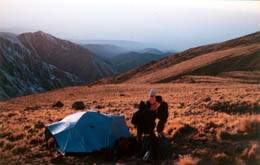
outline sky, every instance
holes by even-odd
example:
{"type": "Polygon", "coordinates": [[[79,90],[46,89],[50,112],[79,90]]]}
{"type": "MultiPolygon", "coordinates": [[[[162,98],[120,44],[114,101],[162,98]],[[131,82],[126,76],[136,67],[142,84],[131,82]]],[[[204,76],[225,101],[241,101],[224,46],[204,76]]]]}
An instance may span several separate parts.
{"type": "Polygon", "coordinates": [[[161,49],[178,50],[182,50],[201,45],[218,42],[255,32],[260,30],[260,1],[224,0],[126,0],[0,0],[0,31],[7,31],[17,33],[40,30],[61,38],[75,40],[128,40],[147,43],[151,43],[161,49]]]}

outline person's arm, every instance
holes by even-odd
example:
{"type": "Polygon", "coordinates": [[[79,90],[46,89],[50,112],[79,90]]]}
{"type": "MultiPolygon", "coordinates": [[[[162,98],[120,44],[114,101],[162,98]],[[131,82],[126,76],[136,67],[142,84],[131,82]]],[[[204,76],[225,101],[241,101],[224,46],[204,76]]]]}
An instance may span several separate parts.
{"type": "Polygon", "coordinates": [[[137,119],[136,113],[136,111],[133,115],[132,120],[131,118],[131,122],[135,127],[137,122],[137,121],[136,117],[137,119]]]}
{"type": "Polygon", "coordinates": [[[160,108],[160,114],[158,123],[156,129],[159,135],[162,136],[163,136],[163,131],[168,118],[168,104],[165,102],[163,102],[161,107],[160,108]]]}
{"type": "Polygon", "coordinates": [[[165,102],[161,103],[163,104],[162,107],[162,111],[161,114],[162,112],[161,117],[162,122],[166,122],[168,118],[168,104],[165,102]]]}

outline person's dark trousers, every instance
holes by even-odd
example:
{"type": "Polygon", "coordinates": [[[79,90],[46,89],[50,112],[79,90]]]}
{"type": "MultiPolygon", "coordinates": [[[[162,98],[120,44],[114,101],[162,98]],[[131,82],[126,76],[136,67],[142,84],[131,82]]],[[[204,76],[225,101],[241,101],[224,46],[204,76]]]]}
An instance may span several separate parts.
{"type": "Polygon", "coordinates": [[[159,120],[158,124],[157,125],[157,129],[156,127],[158,134],[162,135],[165,125],[166,121],[159,120]]]}
{"type": "Polygon", "coordinates": [[[142,146],[142,150],[143,160],[148,161],[153,161],[153,162],[157,160],[158,160],[159,142],[157,136],[153,133],[149,134],[145,134],[143,138],[142,146]]]}
{"type": "MultiPolygon", "coordinates": [[[[155,139],[156,137],[156,136],[153,130],[148,131],[144,131],[140,129],[137,129],[137,142],[139,153],[138,151],[137,157],[139,157],[139,158],[143,156],[144,152],[143,154],[144,139],[145,137],[149,137],[149,139],[155,139]]],[[[151,152],[155,152],[156,148],[155,150],[154,145],[150,145],[152,146],[151,150],[153,151],[151,152]]]]}
{"type": "Polygon", "coordinates": [[[158,160],[158,156],[159,152],[158,154],[159,148],[159,141],[156,135],[153,133],[154,134],[150,134],[150,136],[152,144],[151,148],[152,154],[153,161],[154,160],[158,160]]]}
{"type": "Polygon", "coordinates": [[[137,129],[137,149],[138,153],[137,151],[137,157],[140,158],[142,157],[142,151],[141,153],[142,147],[142,139],[143,131],[139,129],[137,129]]]}
{"type": "Polygon", "coordinates": [[[143,141],[142,140],[143,131],[142,131],[139,129],[137,129],[137,141],[139,142],[143,141]]]}

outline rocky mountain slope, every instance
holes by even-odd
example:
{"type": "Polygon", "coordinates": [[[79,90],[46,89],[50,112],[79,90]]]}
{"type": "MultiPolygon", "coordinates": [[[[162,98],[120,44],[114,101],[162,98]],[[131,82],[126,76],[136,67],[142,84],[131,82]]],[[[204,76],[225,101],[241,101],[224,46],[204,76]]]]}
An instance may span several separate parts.
{"type": "Polygon", "coordinates": [[[157,60],[162,57],[160,53],[151,49],[145,50],[141,53],[125,53],[129,51],[117,46],[105,45],[80,45],[66,40],[60,39],[42,31],[31,33],[25,33],[18,35],[7,33],[1,33],[0,38],[0,70],[0,79],[1,87],[0,100],[3,99],[52,89],[84,83],[88,83],[99,80],[99,79],[127,71],[151,61],[152,60],[157,60]],[[110,57],[112,53],[114,57],[110,57]]]}
{"type": "Polygon", "coordinates": [[[0,36],[0,99],[23,95],[32,93],[37,92],[49,90],[54,88],[58,88],[70,85],[74,85],[79,83],[80,79],[76,76],[62,70],[58,68],[54,65],[48,63],[41,60],[38,54],[32,52],[23,45],[20,41],[16,35],[8,33],[1,33],[0,36]]]}
{"type": "Polygon", "coordinates": [[[50,64],[54,65],[63,70],[71,73],[77,76],[81,79],[86,82],[90,82],[113,74],[113,71],[110,64],[105,61],[101,58],[92,54],[89,50],[81,46],[68,41],[57,38],[49,34],[40,31],[33,33],[25,33],[18,36],[22,43],[32,52],[40,56],[42,60],[50,64]]]}
{"type": "Polygon", "coordinates": [[[25,33],[18,35],[7,33],[0,33],[0,40],[0,99],[4,99],[17,96],[24,95],[47,90],[84,83],[88,83],[113,74],[113,70],[110,64],[101,58],[92,54],[92,53],[85,48],[81,46],[68,41],[57,38],[49,34],[40,31],[33,33],[25,33]]]}
{"type": "MultiPolygon", "coordinates": [[[[169,56],[162,59],[158,61],[149,63],[138,68],[130,71],[126,73],[109,79],[103,80],[103,82],[108,83],[134,82],[143,83],[147,83],[170,82],[180,79],[184,76],[191,75],[202,75],[215,76],[228,75],[232,77],[232,74],[234,71],[244,73],[244,74],[248,72],[252,73],[259,74],[260,68],[260,31],[252,34],[235,39],[220,43],[197,47],[178,53],[173,56],[169,56]],[[231,72],[228,74],[226,73],[231,72]]],[[[259,82],[259,76],[254,82],[259,82]]]]}

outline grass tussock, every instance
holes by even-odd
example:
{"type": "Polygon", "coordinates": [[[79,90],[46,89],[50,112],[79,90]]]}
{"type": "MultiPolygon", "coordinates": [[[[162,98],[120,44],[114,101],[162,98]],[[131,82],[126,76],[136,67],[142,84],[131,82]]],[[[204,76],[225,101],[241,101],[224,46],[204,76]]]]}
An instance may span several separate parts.
{"type": "Polygon", "coordinates": [[[197,133],[198,131],[197,129],[193,127],[188,124],[184,124],[184,125],[176,130],[172,137],[172,140],[176,142],[179,142],[187,140],[189,137],[197,133]]]}
{"type": "Polygon", "coordinates": [[[253,161],[255,160],[260,161],[260,148],[259,144],[255,143],[254,143],[250,145],[246,148],[244,150],[241,155],[241,159],[242,158],[248,161],[252,160],[253,161]]]}
{"type": "Polygon", "coordinates": [[[211,109],[215,111],[221,112],[225,112],[231,114],[237,113],[241,114],[246,113],[259,113],[260,111],[260,106],[258,101],[254,102],[250,101],[242,101],[240,100],[236,101],[232,101],[220,99],[220,100],[209,101],[205,103],[204,104],[205,107],[211,109]]]}
{"type": "Polygon", "coordinates": [[[20,155],[26,153],[27,153],[31,150],[27,147],[25,146],[19,146],[17,147],[13,147],[15,148],[11,151],[16,155],[20,155]]]}
{"type": "Polygon", "coordinates": [[[178,165],[198,165],[200,160],[199,158],[193,157],[189,155],[183,155],[185,156],[181,156],[178,161],[177,164],[178,165]]]}
{"type": "Polygon", "coordinates": [[[232,129],[226,130],[228,129],[219,129],[216,134],[216,138],[219,140],[231,140],[235,141],[246,140],[256,140],[260,138],[260,121],[256,119],[246,119],[239,121],[239,123],[233,126],[232,129]]]}
{"type": "Polygon", "coordinates": [[[253,120],[245,120],[240,123],[238,131],[241,133],[243,133],[247,136],[253,138],[260,138],[260,121],[255,119],[253,120]]]}

